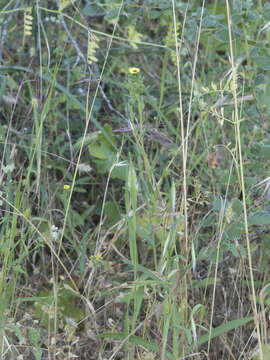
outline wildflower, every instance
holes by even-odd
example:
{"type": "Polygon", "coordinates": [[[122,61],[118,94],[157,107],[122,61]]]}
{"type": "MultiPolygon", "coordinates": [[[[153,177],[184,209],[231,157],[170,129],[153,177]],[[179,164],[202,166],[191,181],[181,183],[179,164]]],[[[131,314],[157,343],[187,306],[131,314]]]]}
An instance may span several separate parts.
{"type": "Polygon", "coordinates": [[[89,256],[90,264],[89,264],[90,266],[94,266],[98,264],[101,260],[102,262],[102,254],[100,253],[95,254],[97,255],[93,255],[89,256]]]}
{"type": "Polygon", "coordinates": [[[95,257],[97,261],[100,260],[102,260],[102,254],[98,253],[97,253],[95,257]]]}
{"type": "Polygon", "coordinates": [[[70,185],[66,184],[64,186],[64,190],[69,190],[70,189],[70,185]]]}
{"type": "Polygon", "coordinates": [[[53,241],[57,241],[59,236],[59,232],[58,227],[57,227],[53,224],[51,227],[51,236],[53,241]]]}
{"type": "Polygon", "coordinates": [[[129,73],[134,75],[135,74],[139,73],[140,71],[140,69],[136,67],[130,67],[129,69],[129,73]]]}

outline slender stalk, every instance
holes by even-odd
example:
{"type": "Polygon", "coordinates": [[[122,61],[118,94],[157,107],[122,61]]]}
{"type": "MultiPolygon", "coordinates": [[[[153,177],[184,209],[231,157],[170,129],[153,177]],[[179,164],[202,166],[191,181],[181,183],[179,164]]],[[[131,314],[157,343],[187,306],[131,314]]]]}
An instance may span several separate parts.
{"type": "Polygon", "coordinates": [[[250,245],[249,236],[247,214],[246,194],[244,176],[242,155],[242,151],[240,131],[240,124],[238,112],[237,97],[237,73],[236,68],[234,62],[234,56],[232,44],[231,23],[231,18],[229,5],[229,1],[226,0],[227,17],[228,27],[229,40],[230,52],[230,56],[232,72],[232,81],[233,83],[232,90],[234,101],[234,107],[235,127],[237,144],[239,161],[240,173],[241,188],[243,200],[244,223],[245,229],[246,244],[248,259],[250,274],[251,287],[252,293],[252,299],[254,311],[255,320],[257,331],[257,336],[259,345],[260,353],[260,358],[263,359],[263,355],[261,338],[258,319],[258,314],[256,301],[256,297],[252,267],[252,262],[250,245]]]}

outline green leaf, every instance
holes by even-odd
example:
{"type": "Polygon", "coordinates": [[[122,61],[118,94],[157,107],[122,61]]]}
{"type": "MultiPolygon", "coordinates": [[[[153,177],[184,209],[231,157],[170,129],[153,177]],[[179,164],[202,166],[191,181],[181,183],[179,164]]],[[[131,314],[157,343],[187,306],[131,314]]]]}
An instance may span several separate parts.
{"type": "Polygon", "coordinates": [[[238,216],[236,217],[240,216],[243,210],[243,206],[242,202],[238,199],[237,198],[233,200],[233,204],[232,205],[233,211],[235,215],[236,216],[238,216]]]}
{"type": "Polygon", "coordinates": [[[121,211],[119,206],[116,202],[112,201],[107,201],[105,204],[104,208],[104,212],[109,221],[110,225],[113,225],[121,219],[121,211]]]}
{"type": "Polygon", "coordinates": [[[203,20],[202,27],[204,28],[208,28],[212,27],[215,28],[220,27],[222,26],[220,22],[219,23],[219,19],[223,19],[223,15],[216,16],[214,15],[207,15],[203,20]]]}
{"type": "Polygon", "coordinates": [[[117,179],[121,180],[126,181],[129,170],[129,166],[128,163],[122,163],[124,162],[117,164],[116,165],[113,170],[111,174],[111,176],[113,179],[117,179]]]}
{"type": "MultiPolygon", "coordinates": [[[[262,156],[266,157],[264,158],[269,158],[270,156],[270,144],[260,143],[259,143],[261,154],[262,152],[262,156]]],[[[270,106],[269,102],[268,101],[268,106],[270,106]]]]}
{"type": "Polygon", "coordinates": [[[113,9],[107,13],[106,17],[105,15],[105,20],[109,22],[111,22],[117,18],[118,16],[119,10],[120,9],[117,8],[113,9]]]}
{"type": "Polygon", "coordinates": [[[201,226],[204,227],[208,227],[214,225],[215,221],[215,215],[213,214],[211,214],[207,216],[203,221],[201,226]]]}
{"type": "Polygon", "coordinates": [[[93,161],[97,164],[98,168],[98,172],[99,174],[103,174],[109,171],[110,171],[111,168],[116,159],[116,157],[117,155],[112,153],[110,157],[106,159],[100,160],[102,159],[95,160],[93,161]]]}
{"type": "Polygon", "coordinates": [[[218,31],[215,33],[216,40],[218,40],[222,42],[228,42],[229,40],[228,30],[227,29],[223,29],[218,31]]]}
{"type": "Polygon", "coordinates": [[[205,343],[208,342],[209,338],[212,339],[216,337],[224,334],[234,329],[244,325],[249,322],[253,320],[253,317],[245,317],[247,318],[242,318],[228,322],[217,327],[212,329],[211,333],[208,333],[204,335],[199,338],[197,343],[190,346],[185,350],[185,354],[188,354],[196,348],[205,343]]]}
{"type": "Polygon", "coordinates": [[[248,224],[251,225],[265,225],[270,224],[270,215],[268,212],[264,211],[259,211],[255,213],[252,213],[248,218],[248,224]]]}
{"type": "Polygon", "coordinates": [[[156,10],[152,10],[151,12],[150,10],[149,17],[149,18],[155,20],[153,19],[158,19],[160,17],[161,13],[160,11],[156,10]]]}
{"type": "Polygon", "coordinates": [[[256,21],[260,19],[260,16],[256,10],[248,10],[246,14],[246,20],[247,22],[251,22],[256,21]]]}
{"type": "MultiPolygon", "coordinates": [[[[156,273],[149,269],[139,264],[138,263],[137,270],[142,272],[146,277],[146,279],[150,279],[155,281],[159,283],[163,282],[162,281],[161,279],[156,273]]],[[[124,262],[132,267],[133,267],[133,264],[128,260],[124,260],[124,262]]]]}
{"type": "Polygon", "coordinates": [[[102,160],[106,160],[110,159],[115,158],[116,154],[115,148],[114,145],[114,138],[112,132],[112,128],[107,124],[105,124],[104,128],[105,136],[103,133],[99,133],[94,140],[90,143],[89,148],[90,155],[94,157],[102,160]]]}
{"type": "Polygon", "coordinates": [[[236,246],[236,242],[235,241],[231,241],[229,245],[229,251],[231,251],[231,253],[232,253],[234,257],[239,257],[239,251],[240,249],[240,253],[242,258],[246,258],[247,254],[246,255],[246,251],[245,249],[241,243],[237,243],[239,244],[236,246]]]}
{"type": "Polygon", "coordinates": [[[85,16],[89,16],[94,14],[98,15],[102,13],[103,12],[102,7],[99,6],[95,4],[88,4],[83,8],[82,13],[85,16]]]}
{"type": "Polygon", "coordinates": [[[218,212],[218,210],[219,212],[223,204],[222,200],[220,198],[216,198],[213,203],[213,210],[218,212]]]}
{"type": "Polygon", "coordinates": [[[74,293],[64,287],[65,285],[72,288],[72,284],[68,282],[57,285],[59,286],[56,313],[54,312],[55,308],[55,295],[53,290],[41,290],[35,300],[34,306],[35,310],[35,316],[41,320],[42,326],[46,328],[49,326],[53,328],[54,324],[55,316],[56,318],[57,326],[59,326],[59,321],[60,319],[64,321],[68,318],[72,318],[77,323],[83,319],[85,315],[83,311],[80,307],[74,305],[74,298],[76,297],[74,293]]]}
{"type": "Polygon", "coordinates": [[[267,71],[270,70],[270,57],[262,56],[253,56],[255,57],[250,57],[258,67],[262,69],[267,71]]]}
{"type": "Polygon", "coordinates": [[[233,224],[234,225],[229,225],[229,227],[225,234],[227,238],[231,239],[240,238],[244,232],[244,225],[243,221],[239,221],[233,224]]]}
{"type": "Polygon", "coordinates": [[[94,157],[99,159],[104,160],[108,159],[111,153],[111,149],[108,145],[108,144],[105,140],[100,138],[98,141],[93,144],[89,146],[89,149],[90,155],[94,157]]]}
{"type": "Polygon", "coordinates": [[[268,257],[270,254],[270,235],[265,233],[264,233],[261,235],[262,239],[262,244],[264,253],[268,253],[267,254],[268,257]]]}

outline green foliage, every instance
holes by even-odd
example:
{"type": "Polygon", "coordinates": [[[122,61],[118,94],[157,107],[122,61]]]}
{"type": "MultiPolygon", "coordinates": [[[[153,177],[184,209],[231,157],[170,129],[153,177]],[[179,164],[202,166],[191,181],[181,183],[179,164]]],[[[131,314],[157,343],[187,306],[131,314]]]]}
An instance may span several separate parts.
{"type": "Polygon", "coordinates": [[[249,214],[248,221],[249,225],[269,225],[270,223],[270,215],[268,212],[264,211],[258,211],[254,213],[249,214]]]}
{"type": "MultiPolygon", "coordinates": [[[[91,340],[85,347],[99,358],[181,359],[194,352],[204,352],[209,359],[222,352],[223,359],[232,354],[248,358],[257,345],[245,343],[251,334],[249,297],[252,286],[256,283],[256,298],[269,279],[269,193],[262,180],[268,177],[270,148],[269,144],[270,86],[269,36],[270,4],[265,1],[231,1],[228,23],[226,2],[217,1],[205,2],[204,10],[200,1],[130,0],[72,1],[62,0],[56,4],[48,1],[19,5],[1,2],[0,25],[1,40],[0,55],[0,150],[0,263],[1,317],[0,351],[4,354],[8,342],[16,349],[31,347],[36,360],[44,357],[43,328],[49,329],[46,344],[65,336],[73,357],[84,358],[74,334],[91,340]],[[39,295],[27,297],[34,303],[34,315],[41,323],[27,325],[28,337],[20,326],[25,311],[23,298],[30,289],[39,295]],[[86,312],[78,302],[76,286],[82,291],[86,312]],[[235,348],[235,329],[243,346],[240,350],[235,348]],[[57,281],[54,290],[39,290],[50,288],[51,273],[57,281]],[[59,281],[63,272],[72,282],[59,281]],[[222,335],[222,345],[211,340],[222,335]],[[239,133],[236,124],[237,108],[240,122],[239,133]],[[230,44],[228,24],[233,38],[230,44]]],[[[264,330],[263,316],[258,316],[260,328],[264,330]]],[[[269,308],[267,296],[263,304],[269,308]]]]}
{"type": "Polygon", "coordinates": [[[102,174],[107,173],[112,170],[111,174],[112,178],[116,178],[121,180],[125,180],[127,175],[128,167],[127,163],[116,163],[117,157],[117,152],[116,147],[115,140],[113,135],[111,126],[105,123],[104,128],[104,133],[99,132],[95,136],[91,141],[89,145],[89,152],[92,157],[94,162],[97,166],[98,170],[98,173],[102,174]]]}
{"type": "Polygon", "coordinates": [[[58,291],[56,296],[53,290],[41,290],[35,300],[34,309],[35,307],[35,317],[40,320],[43,327],[51,329],[51,332],[54,328],[55,322],[57,327],[62,323],[66,324],[68,322],[73,321],[74,324],[78,324],[84,317],[84,312],[82,308],[75,304],[76,297],[72,291],[68,288],[72,284],[62,282],[57,285],[59,286],[58,291]]]}
{"type": "Polygon", "coordinates": [[[135,27],[132,25],[131,24],[128,28],[128,37],[130,41],[131,45],[135,50],[139,48],[138,47],[137,44],[141,43],[141,39],[143,36],[143,35],[136,31],[135,27]]]}
{"type": "Polygon", "coordinates": [[[105,214],[108,219],[109,223],[110,224],[112,225],[117,223],[121,218],[121,210],[118,204],[114,201],[108,201],[105,203],[104,212],[105,214]]]}

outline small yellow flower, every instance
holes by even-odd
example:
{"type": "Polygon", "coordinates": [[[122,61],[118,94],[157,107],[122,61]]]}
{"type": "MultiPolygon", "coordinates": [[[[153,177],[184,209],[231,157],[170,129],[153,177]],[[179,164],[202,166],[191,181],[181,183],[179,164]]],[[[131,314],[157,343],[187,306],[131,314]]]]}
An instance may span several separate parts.
{"type": "Polygon", "coordinates": [[[130,67],[129,69],[129,73],[132,74],[136,74],[140,72],[140,69],[136,67],[130,67]]]}
{"type": "Polygon", "coordinates": [[[96,256],[96,260],[102,260],[102,254],[98,253],[99,254],[96,254],[95,258],[96,256]]]}
{"type": "Polygon", "coordinates": [[[64,190],[69,190],[70,189],[70,185],[66,184],[64,186],[64,190]]]}
{"type": "Polygon", "coordinates": [[[102,260],[102,254],[100,253],[95,254],[97,255],[91,255],[89,256],[89,260],[93,262],[94,263],[95,263],[102,260]]]}

